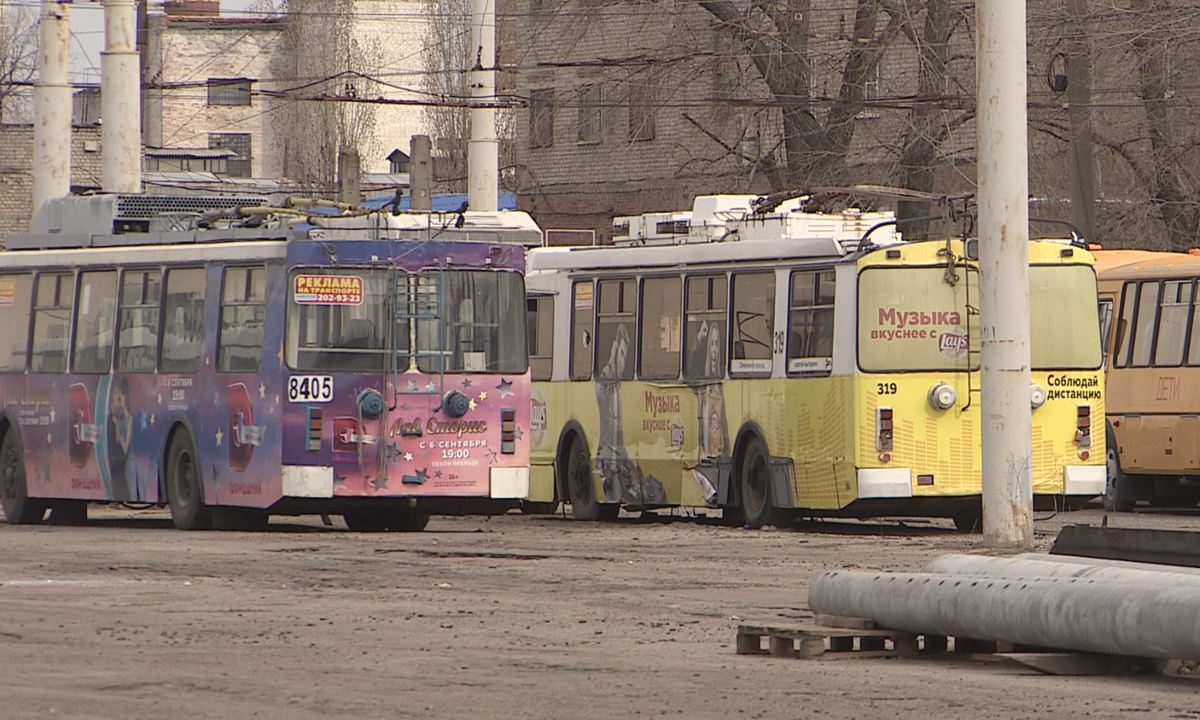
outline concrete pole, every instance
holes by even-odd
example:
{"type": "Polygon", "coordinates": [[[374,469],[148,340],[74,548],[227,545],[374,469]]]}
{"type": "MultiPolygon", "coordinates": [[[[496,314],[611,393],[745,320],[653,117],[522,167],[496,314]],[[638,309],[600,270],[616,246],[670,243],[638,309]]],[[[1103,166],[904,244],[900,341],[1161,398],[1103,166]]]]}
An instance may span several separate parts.
{"type": "Polygon", "coordinates": [[[1016,557],[1000,557],[960,554],[948,554],[937,558],[925,566],[923,572],[936,574],[1016,578],[1044,578],[1053,577],[1111,581],[1146,584],[1192,585],[1200,588],[1200,569],[1147,563],[1102,564],[1090,562],[1082,558],[1076,558],[1077,562],[1067,560],[1053,561],[1046,555],[1022,554],[1016,557]]]}
{"type": "Polygon", "coordinates": [[[353,150],[342,150],[338,156],[338,170],[339,198],[341,202],[356,206],[361,205],[363,200],[361,188],[361,171],[359,154],[353,150]]]}
{"type": "Polygon", "coordinates": [[[136,47],[136,0],[103,0],[105,24],[105,49],[102,53],[102,97],[101,106],[103,151],[102,162],[102,190],[112,193],[141,193],[141,85],[139,57],[136,47]]]}
{"type": "Polygon", "coordinates": [[[410,165],[409,169],[410,185],[410,210],[417,212],[431,212],[432,206],[433,174],[431,144],[431,138],[426,135],[415,135],[410,139],[410,165]]]}
{"type": "Polygon", "coordinates": [[[471,45],[476,54],[475,63],[470,75],[473,106],[470,112],[471,136],[468,146],[468,201],[470,211],[495,211],[498,207],[498,145],[495,126],[495,73],[496,59],[495,36],[495,0],[472,0],[471,45]],[[484,103],[489,107],[478,107],[484,103]]]}
{"type": "Polygon", "coordinates": [[[52,0],[42,0],[39,25],[41,42],[38,60],[39,75],[34,91],[34,106],[35,110],[32,206],[33,213],[37,212],[47,200],[70,194],[71,157],[72,99],[68,76],[69,5],[52,0]]]}
{"type": "Polygon", "coordinates": [[[977,5],[978,168],[981,342],[982,512],[984,543],[990,547],[1031,547],[1033,540],[1032,507],[1032,454],[1030,389],[1027,111],[1025,0],[978,0],[977,5]]]}
{"type": "Polygon", "coordinates": [[[950,635],[960,638],[1003,641],[1034,646],[1151,658],[1200,660],[1200,597],[1194,584],[1148,584],[1067,578],[1014,579],[920,573],[878,573],[829,571],[814,579],[807,599],[813,612],[871,619],[884,628],[915,633],[950,635]]]}

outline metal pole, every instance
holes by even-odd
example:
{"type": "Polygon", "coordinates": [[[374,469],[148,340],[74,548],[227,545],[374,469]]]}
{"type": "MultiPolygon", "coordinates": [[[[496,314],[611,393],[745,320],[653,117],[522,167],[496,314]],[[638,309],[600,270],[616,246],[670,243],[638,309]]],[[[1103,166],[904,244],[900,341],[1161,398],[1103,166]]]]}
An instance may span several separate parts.
{"type": "Polygon", "coordinates": [[[105,192],[120,193],[141,193],[141,85],[139,55],[136,46],[136,5],[134,0],[103,0],[105,23],[105,49],[102,53],[102,88],[101,105],[103,154],[102,161],[102,187],[105,192]]]}
{"type": "Polygon", "coordinates": [[[39,74],[34,90],[35,107],[32,209],[35,214],[47,200],[68,195],[70,191],[71,157],[71,88],[68,81],[68,55],[69,5],[52,0],[42,0],[39,27],[40,31],[39,74]]]}
{"type": "Polygon", "coordinates": [[[1028,169],[1027,142],[1025,0],[978,0],[977,7],[978,147],[981,360],[982,510],[984,541],[988,547],[1031,547],[1033,540],[1032,507],[1032,457],[1030,384],[1028,244],[1028,169]]]}
{"type": "Polygon", "coordinates": [[[1067,94],[1069,107],[1070,139],[1072,158],[1072,220],[1089,242],[1098,242],[1102,239],[1096,234],[1096,216],[1092,151],[1093,139],[1090,106],[1090,66],[1089,47],[1084,26],[1087,11],[1086,0],[1068,0],[1068,11],[1072,20],[1071,34],[1067,48],[1066,68],[1068,80],[1067,94]]]}
{"type": "Polygon", "coordinates": [[[498,145],[495,126],[495,73],[496,59],[495,36],[495,0],[472,0],[471,46],[475,54],[475,63],[470,75],[473,106],[470,112],[471,124],[471,135],[468,146],[468,202],[470,210],[483,211],[495,211],[498,207],[498,145]],[[485,103],[490,107],[478,107],[485,103]]]}

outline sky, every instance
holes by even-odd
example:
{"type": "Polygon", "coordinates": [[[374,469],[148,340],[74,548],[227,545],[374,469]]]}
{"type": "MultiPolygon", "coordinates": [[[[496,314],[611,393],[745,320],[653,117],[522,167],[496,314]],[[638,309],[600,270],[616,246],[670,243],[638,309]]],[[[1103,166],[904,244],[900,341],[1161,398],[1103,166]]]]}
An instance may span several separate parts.
{"type": "MultiPolygon", "coordinates": [[[[97,0],[76,0],[69,6],[70,18],[70,82],[77,84],[99,84],[101,77],[101,52],[104,47],[104,24],[102,3],[97,0]]],[[[221,16],[236,16],[249,7],[254,0],[221,0],[221,16]]],[[[161,11],[161,0],[157,2],[151,0],[151,12],[161,11]]],[[[38,5],[32,0],[27,0],[27,4],[38,5]]]]}

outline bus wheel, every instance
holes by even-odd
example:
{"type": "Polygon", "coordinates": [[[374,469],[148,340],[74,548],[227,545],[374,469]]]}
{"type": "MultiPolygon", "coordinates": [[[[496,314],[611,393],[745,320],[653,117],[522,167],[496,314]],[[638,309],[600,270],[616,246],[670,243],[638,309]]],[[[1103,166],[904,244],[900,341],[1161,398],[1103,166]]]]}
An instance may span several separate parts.
{"type": "Polygon", "coordinates": [[[610,520],[616,518],[620,507],[618,503],[608,504],[599,502],[595,490],[595,485],[589,456],[585,444],[578,439],[574,439],[566,456],[566,476],[573,517],[579,520],[610,520]]]}
{"type": "Polygon", "coordinates": [[[16,429],[10,429],[4,436],[0,449],[0,505],[3,509],[7,522],[11,524],[31,524],[41,522],[45,514],[46,506],[45,502],[28,496],[23,455],[16,429]]]}
{"type": "Polygon", "coordinates": [[[173,522],[178,529],[187,530],[207,529],[211,527],[211,510],[205,505],[201,478],[199,459],[190,436],[186,431],[178,431],[172,440],[168,451],[166,467],[166,489],[169,507],[173,522]]]}
{"type": "Polygon", "coordinates": [[[1116,441],[1112,428],[1108,427],[1106,436],[1107,446],[1107,478],[1105,490],[1103,497],[1103,506],[1105,510],[1119,512],[1130,512],[1133,508],[1136,501],[1128,497],[1131,490],[1127,479],[1120,467],[1116,441]]]}
{"type": "Polygon", "coordinates": [[[386,515],[378,510],[356,510],[344,512],[342,516],[349,530],[357,532],[381,532],[387,530],[388,526],[386,515]]]}
{"type": "Polygon", "coordinates": [[[430,513],[416,510],[405,510],[391,516],[389,524],[389,529],[400,532],[418,532],[423,531],[426,527],[430,518],[430,513]]]}
{"type": "Polygon", "coordinates": [[[740,466],[739,476],[741,505],[746,526],[752,528],[758,528],[775,522],[776,511],[773,505],[771,494],[771,475],[768,455],[761,440],[754,438],[746,446],[740,466]]]}

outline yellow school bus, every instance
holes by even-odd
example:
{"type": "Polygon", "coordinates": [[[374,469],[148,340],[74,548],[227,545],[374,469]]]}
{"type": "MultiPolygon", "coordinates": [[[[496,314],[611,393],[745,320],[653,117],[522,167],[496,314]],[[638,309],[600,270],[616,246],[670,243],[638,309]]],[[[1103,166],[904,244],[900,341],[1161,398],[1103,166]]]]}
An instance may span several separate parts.
{"type": "Polygon", "coordinates": [[[1104,497],[1105,508],[1125,512],[1143,500],[1154,506],[1189,507],[1200,501],[1200,354],[1200,315],[1195,309],[1199,301],[1195,287],[1200,274],[1200,257],[1195,254],[1133,250],[1097,250],[1095,254],[1108,381],[1107,395],[1108,483],[1104,497]]]}
{"type": "MultiPolygon", "coordinates": [[[[888,221],[862,241],[862,228],[879,219],[846,215],[808,215],[783,206],[770,215],[737,208],[750,197],[698,198],[692,212],[643,217],[638,238],[630,238],[631,218],[617,218],[618,245],[599,248],[538,248],[527,259],[527,302],[532,376],[530,504],[569,502],[576,519],[611,519],[620,511],[683,507],[721,508],[722,515],[752,527],[782,523],[796,515],[951,517],[960,528],[978,527],[982,491],[977,244],[974,240],[902,241],[888,221]]],[[[1105,489],[1104,388],[1093,257],[1083,244],[1066,240],[1030,241],[1033,485],[1036,506],[1063,507],[1099,496],[1105,489]]]]}

